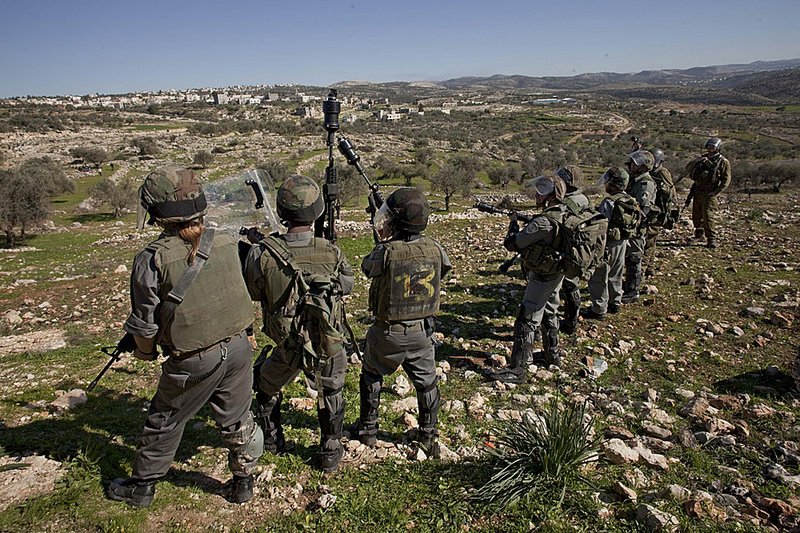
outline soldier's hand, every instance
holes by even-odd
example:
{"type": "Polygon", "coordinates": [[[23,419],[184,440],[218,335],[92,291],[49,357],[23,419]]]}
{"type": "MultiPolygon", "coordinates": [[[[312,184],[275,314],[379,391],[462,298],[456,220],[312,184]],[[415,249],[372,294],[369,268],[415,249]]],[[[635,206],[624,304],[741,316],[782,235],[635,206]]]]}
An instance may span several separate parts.
{"type": "Polygon", "coordinates": [[[154,349],[152,353],[143,352],[138,346],[133,353],[134,357],[141,360],[146,361],[152,361],[156,360],[159,355],[157,349],[154,349]]]}
{"type": "Polygon", "coordinates": [[[261,232],[256,227],[252,227],[247,229],[246,235],[248,240],[249,241],[254,244],[258,243],[265,238],[265,235],[261,232]]]}

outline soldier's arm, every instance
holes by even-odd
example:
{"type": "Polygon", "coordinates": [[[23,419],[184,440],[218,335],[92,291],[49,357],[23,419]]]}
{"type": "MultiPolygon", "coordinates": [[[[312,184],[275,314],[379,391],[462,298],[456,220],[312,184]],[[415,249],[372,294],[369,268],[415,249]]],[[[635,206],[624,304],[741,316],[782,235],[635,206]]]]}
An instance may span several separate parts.
{"type": "Polygon", "coordinates": [[[253,301],[259,301],[263,298],[264,284],[264,276],[260,264],[263,251],[259,245],[253,245],[248,254],[243,266],[243,274],[248,293],[253,301]]]}
{"type": "Polygon", "coordinates": [[[519,232],[514,236],[513,245],[518,252],[539,241],[544,240],[551,232],[555,231],[555,223],[545,216],[537,216],[519,232]]]}
{"type": "Polygon", "coordinates": [[[720,177],[714,190],[711,194],[715,196],[726,189],[730,184],[732,179],[732,175],[731,166],[729,160],[724,159],[721,163],[719,173],[720,173],[720,177]]]}
{"type": "Polygon", "coordinates": [[[384,268],[384,262],[385,246],[382,244],[377,244],[370,254],[365,257],[362,261],[361,268],[362,272],[369,278],[377,277],[383,274],[384,268]]]}
{"type": "Polygon", "coordinates": [[[124,325],[124,330],[136,337],[151,339],[155,337],[158,331],[157,312],[161,302],[158,293],[158,273],[153,252],[144,250],[135,257],[131,273],[130,285],[131,311],[124,325]]]}
{"type": "Polygon", "coordinates": [[[337,248],[337,254],[339,258],[339,267],[338,278],[342,291],[343,295],[347,295],[351,293],[354,286],[354,273],[353,269],[340,249],[337,248]]]}
{"type": "Polygon", "coordinates": [[[446,252],[442,247],[440,243],[434,241],[441,254],[441,277],[444,278],[448,273],[452,271],[452,264],[446,252]]]}
{"type": "Polygon", "coordinates": [[[606,197],[600,204],[598,207],[598,212],[602,214],[606,219],[610,220],[612,215],[613,207],[614,203],[610,197],[606,197]]]}
{"type": "Polygon", "coordinates": [[[636,195],[636,199],[645,217],[650,211],[656,195],[655,184],[651,182],[646,182],[644,186],[638,188],[636,195]]]}

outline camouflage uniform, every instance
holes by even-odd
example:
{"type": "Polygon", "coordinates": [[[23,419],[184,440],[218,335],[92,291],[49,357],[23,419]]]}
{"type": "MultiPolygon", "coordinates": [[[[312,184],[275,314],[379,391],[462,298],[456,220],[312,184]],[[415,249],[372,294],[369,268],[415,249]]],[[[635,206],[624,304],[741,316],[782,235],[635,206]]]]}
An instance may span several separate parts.
{"type": "Polygon", "coordinates": [[[429,208],[423,194],[413,189],[398,189],[386,200],[383,209],[391,214],[387,224],[392,228],[382,233],[388,240],[380,242],[362,262],[362,271],[370,280],[370,308],[376,319],[367,332],[364,357],[359,386],[361,402],[359,422],[356,431],[360,440],[367,445],[375,445],[378,426],[378,411],[383,377],[402,367],[416,389],[419,412],[419,442],[431,455],[438,456],[437,427],[440,400],[435,364],[435,351],[432,336],[434,329],[433,315],[438,311],[440,283],[452,268],[447,254],[436,241],[420,234],[427,224],[429,208]]]}
{"type": "MultiPolygon", "coordinates": [[[[581,306],[580,279],[565,276],[560,291],[560,295],[564,302],[564,317],[560,322],[560,331],[569,334],[573,334],[577,326],[578,316],[581,306]]],[[[577,185],[584,175],[579,167],[572,165],[558,169],[556,173],[566,184],[565,201],[570,200],[581,210],[588,208],[590,204],[588,199],[577,185]]]]}
{"type": "Polygon", "coordinates": [[[706,154],[690,163],[687,173],[696,184],[692,207],[692,220],[695,230],[695,238],[702,238],[704,233],[710,247],[716,246],[717,233],[716,226],[716,212],[718,208],[717,196],[729,186],[732,178],[731,166],[728,160],[717,151],[713,154],[706,154]]]}
{"type": "Polygon", "coordinates": [[[317,412],[321,430],[321,455],[323,470],[333,470],[337,465],[342,453],[341,438],[345,404],[342,393],[347,363],[346,353],[342,344],[338,343],[317,375],[304,359],[303,345],[289,335],[290,318],[284,316],[287,294],[292,278],[292,271],[280,263],[280,255],[287,256],[308,282],[315,277],[326,280],[339,288],[334,305],[341,309],[340,297],[351,293],[354,282],[353,270],[339,248],[327,240],[315,237],[309,226],[321,212],[322,205],[318,187],[311,179],[300,176],[292,176],[285,181],[278,192],[278,211],[282,218],[290,222],[290,231],[284,235],[272,234],[252,247],[245,262],[244,272],[246,284],[252,298],[261,303],[264,323],[262,330],[277,345],[258,371],[257,396],[258,410],[255,417],[265,432],[265,443],[268,450],[275,452],[283,450],[284,440],[280,414],[282,398],[281,390],[303,371],[310,380],[317,382],[320,398],[317,412]]]}
{"type": "MultiPolygon", "coordinates": [[[[623,303],[630,303],[638,300],[643,274],[642,264],[644,256],[645,236],[648,226],[645,221],[640,236],[633,237],[628,240],[625,258],[625,273],[623,303]]],[[[656,192],[656,185],[648,170],[637,175],[631,174],[631,180],[627,192],[636,199],[643,214],[646,218],[654,207],[654,203],[656,192]]],[[[641,151],[632,153],[631,157],[644,153],[643,157],[647,158],[649,168],[652,168],[653,156],[649,152],[641,151]]]]}
{"type": "MultiPolygon", "coordinates": [[[[647,230],[645,244],[645,250],[643,264],[644,272],[645,276],[652,276],[655,265],[655,255],[657,239],[662,226],[650,225],[647,230]]],[[[655,180],[662,180],[672,184],[673,180],[671,172],[662,164],[658,164],[650,173],[655,180]]]]}

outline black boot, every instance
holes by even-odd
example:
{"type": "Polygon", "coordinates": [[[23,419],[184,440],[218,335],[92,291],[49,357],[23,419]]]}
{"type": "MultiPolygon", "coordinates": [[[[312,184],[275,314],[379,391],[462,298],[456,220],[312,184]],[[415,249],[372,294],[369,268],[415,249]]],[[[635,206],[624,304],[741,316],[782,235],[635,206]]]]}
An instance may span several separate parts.
{"type": "Polygon", "coordinates": [[[155,491],[155,481],[144,481],[133,478],[122,479],[121,477],[113,480],[107,489],[107,494],[110,499],[124,502],[132,506],[139,507],[146,507],[150,505],[154,497],[155,491]]]}
{"type": "Polygon", "coordinates": [[[235,476],[233,477],[229,499],[230,502],[240,504],[251,500],[253,496],[253,488],[254,480],[252,475],[248,476],[235,476]]]}
{"type": "Polygon", "coordinates": [[[440,449],[437,440],[437,434],[438,414],[440,406],[440,396],[437,384],[435,380],[432,385],[425,389],[417,389],[417,396],[419,412],[419,425],[418,440],[422,449],[430,457],[438,459],[440,455],[440,449]]]}
{"type": "Polygon", "coordinates": [[[340,390],[336,391],[324,391],[326,408],[318,408],[318,417],[321,432],[320,453],[320,468],[327,474],[337,469],[344,452],[341,442],[344,416],[344,401],[340,390]],[[331,407],[335,405],[340,406],[334,411],[331,407]]]}
{"type": "Polygon", "coordinates": [[[523,330],[522,315],[523,311],[521,311],[521,316],[516,321],[514,327],[514,343],[512,349],[511,362],[509,367],[492,372],[488,374],[488,378],[493,381],[497,380],[508,383],[521,384],[526,382],[527,366],[533,360],[533,347],[527,340],[525,333],[523,330]]]}
{"type": "Polygon", "coordinates": [[[568,335],[575,333],[578,322],[578,314],[580,310],[581,300],[579,288],[562,291],[565,305],[565,310],[564,317],[560,324],[560,331],[568,335]]]}
{"type": "Polygon", "coordinates": [[[378,411],[380,403],[380,395],[382,384],[382,377],[378,375],[362,370],[359,380],[360,404],[360,414],[359,419],[353,431],[361,443],[371,447],[377,445],[378,417],[378,411]]]}
{"type": "Polygon", "coordinates": [[[257,409],[254,417],[257,423],[262,429],[264,436],[264,450],[271,453],[284,453],[286,444],[281,423],[281,412],[282,394],[280,391],[276,396],[271,396],[259,390],[256,394],[257,409]]]}
{"type": "Polygon", "coordinates": [[[554,328],[548,328],[543,331],[543,348],[542,357],[544,364],[543,366],[548,366],[553,365],[560,366],[563,353],[559,348],[559,343],[558,338],[559,330],[553,327],[554,328]]]}

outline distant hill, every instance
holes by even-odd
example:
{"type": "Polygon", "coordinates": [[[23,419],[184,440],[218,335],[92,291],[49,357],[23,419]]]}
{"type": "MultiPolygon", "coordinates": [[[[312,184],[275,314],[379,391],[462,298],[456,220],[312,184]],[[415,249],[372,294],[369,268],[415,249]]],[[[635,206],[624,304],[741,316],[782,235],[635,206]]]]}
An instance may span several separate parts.
{"type": "Polygon", "coordinates": [[[744,74],[800,68],[800,58],[774,61],[759,61],[747,64],[738,64],[698,67],[682,70],[672,69],[643,71],[636,73],[615,73],[611,72],[589,73],[568,77],[535,77],[519,75],[496,75],[488,77],[464,77],[451,79],[439,82],[442,86],[452,89],[466,89],[482,87],[501,89],[530,89],[583,90],[615,85],[695,85],[710,84],[714,85],[727,78],[744,74]]]}

